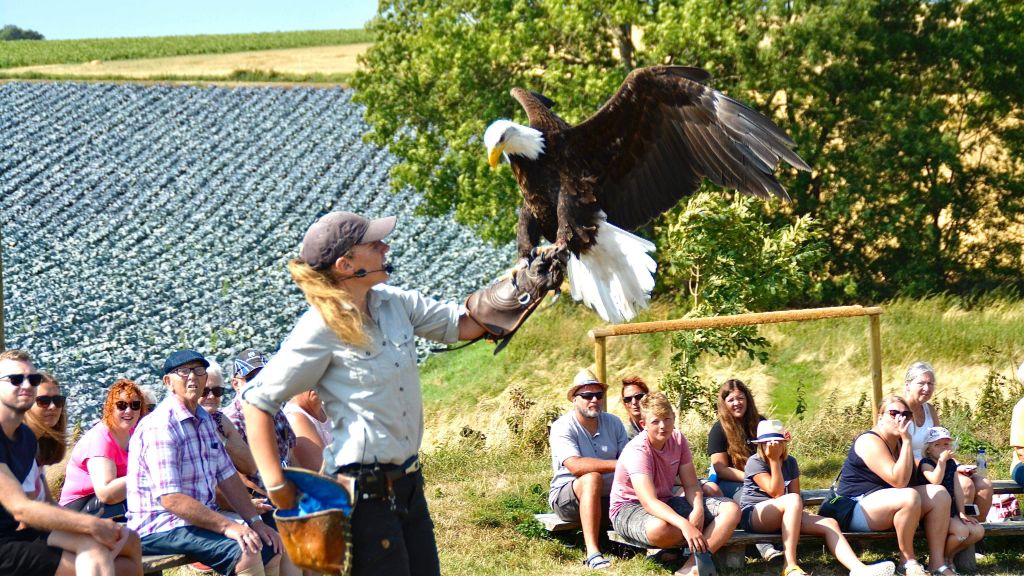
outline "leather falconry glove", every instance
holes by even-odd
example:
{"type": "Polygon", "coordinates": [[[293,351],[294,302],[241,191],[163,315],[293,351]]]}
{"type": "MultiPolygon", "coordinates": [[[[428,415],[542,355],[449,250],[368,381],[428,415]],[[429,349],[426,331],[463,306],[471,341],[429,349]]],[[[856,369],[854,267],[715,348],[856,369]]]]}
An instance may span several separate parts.
{"type": "Polygon", "coordinates": [[[484,338],[498,343],[493,354],[500,352],[508,343],[515,333],[538,306],[549,291],[558,290],[564,280],[566,251],[547,251],[532,255],[526,266],[515,270],[510,278],[502,279],[470,295],[464,304],[469,317],[485,330],[484,338]]]}

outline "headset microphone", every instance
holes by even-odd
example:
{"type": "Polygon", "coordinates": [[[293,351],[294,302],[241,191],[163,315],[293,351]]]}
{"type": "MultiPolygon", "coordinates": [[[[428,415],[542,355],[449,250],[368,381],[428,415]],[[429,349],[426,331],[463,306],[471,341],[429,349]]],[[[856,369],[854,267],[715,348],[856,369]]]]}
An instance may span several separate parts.
{"type": "Polygon", "coordinates": [[[351,277],[354,278],[362,278],[366,276],[371,273],[376,272],[383,271],[389,274],[393,273],[394,269],[393,265],[389,263],[380,269],[367,271],[366,269],[357,269],[351,277]]]}

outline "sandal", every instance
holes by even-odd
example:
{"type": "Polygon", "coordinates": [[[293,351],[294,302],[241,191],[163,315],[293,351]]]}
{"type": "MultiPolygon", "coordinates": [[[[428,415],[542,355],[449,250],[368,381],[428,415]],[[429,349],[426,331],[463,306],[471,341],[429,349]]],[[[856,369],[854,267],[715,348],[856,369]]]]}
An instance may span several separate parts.
{"type": "Polygon", "coordinates": [[[862,567],[849,572],[849,576],[892,576],[895,572],[895,566],[893,562],[889,561],[885,561],[866,565],[862,567]]]}
{"type": "Polygon", "coordinates": [[[707,552],[694,553],[695,562],[698,572],[698,576],[717,576],[718,574],[711,554],[707,552]]]}
{"type": "Polygon", "coordinates": [[[796,564],[787,568],[783,570],[782,576],[811,576],[796,564]]]}
{"type": "Polygon", "coordinates": [[[682,557],[677,550],[669,549],[656,549],[655,552],[647,554],[646,559],[663,564],[672,564],[678,561],[682,557]]]}
{"type": "Polygon", "coordinates": [[[960,576],[949,564],[944,564],[932,571],[932,574],[936,576],[960,576]]]}
{"type": "Polygon", "coordinates": [[[591,569],[598,570],[606,569],[610,567],[610,561],[604,558],[602,554],[598,552],[586,558],[583,563],[587,567],[591,569]]]}
{"type": "Polygon", "coordinates": [[[920,563],[913,561],[904,564],[900,573],[906,576],[932,576],[930,572],[924,569],[924,568],[920,563]]]}

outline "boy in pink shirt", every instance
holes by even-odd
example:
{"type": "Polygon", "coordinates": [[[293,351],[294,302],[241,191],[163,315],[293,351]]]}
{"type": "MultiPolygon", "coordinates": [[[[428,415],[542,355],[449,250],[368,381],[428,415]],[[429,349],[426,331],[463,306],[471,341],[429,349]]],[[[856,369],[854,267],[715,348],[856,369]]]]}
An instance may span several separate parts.
{"type": "Polygon", "coordinates": [[[629,442],[617,461],[610,499],[610,515],[614,529],[621,535],[647,547],[676,548],[686,544],[694,553],[676,574],[689,575],[698,574],[698,556],[705,560],[699,573],[715,573],[706,553],[714,553],[729,540],[739,521],[739,508],[732,499],[704,496],[692,462],[692,456],[686,437],[674,428],[675,416],[667,397],[659,392],[653,392],[641,400],[641,413],[645,430],[629,442]],[[683,496],[673,496],[672,492],[677,480],[683,486],[683,496]]]}

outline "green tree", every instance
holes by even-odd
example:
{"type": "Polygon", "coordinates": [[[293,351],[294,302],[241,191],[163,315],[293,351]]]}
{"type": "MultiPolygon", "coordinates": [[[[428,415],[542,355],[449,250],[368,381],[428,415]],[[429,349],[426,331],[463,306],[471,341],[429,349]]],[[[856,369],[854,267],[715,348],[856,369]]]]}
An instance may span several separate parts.
{"type": "Polygon", "coordinates": [[[826,300],[883,298],[901,292],[913,295],[942,290],[967,291],[1003,284],[1019,285],[1024,221],[1024,123],[1020,122],[1024,85],[1019,80],[1019,62],[1024,61],[1024,4],[1002,0],[835,0],[827,3],[786,0],[686,0],[631,2],[505,0],[496,2],[427,0],[419,2],[383,2],[371,28],[377,38],[354,81],[357,101],[366,105],[371,140],[389,146],[400,160],[391,173],[396,186],[411,185],[425,194],[424,211],[454,214],[493,241],[512,238],[519,194],[508,170],[488,170],[480,137],[487,124],[497,117],[524,118],[507,91],[516,85],[545,93],[558,104],[556,111],[570,122],[580,122],[601,105],[632,67],[668,62],[705,67],[716,76],[716,87],[770,115],[798,141],[798,151],[815,169],[811,174],[783,172],[780,177],[795,200],[789,208],[773,204],[765,211],[781,226],[794,214],[811,215],[828,230],[829,257],[825,287],[826,300]]]}
{"type": "MultiPolygon", "coordinates": [[[[769,223],[758,208],[760,201],[740,195],[732,201],[720,194],[700,193],[677,207],[663,225],[656,228],[660,249],[659,279],[661,287],[671,287],[679,305],[689,308],[686,317],[702,317],[777,309],[792,301],[813,296],[817,273],[826,253],[822,230],[810,217],[798,217],[791,225],[781,226],[769,223]]],[[[717,385],[700,375],[699,361],[710,354],[729,358],[741,354],[763,363],[767,361],[768,341],[759,335],[756,325],[725,329],[681,331],[672,335],[673,354],[670,368],[662,381],[662,389],[674,397],[682,412],[691,411],[706,416],[714,416],[717,385]]]]}
{"type": "Polygon", "coordinates": [[[44,39],[43,35],[33,30],[23,29],[13,25],[6,25],[2,28],[0,28],[0,41],[17,40],[42,40],[44,39]]]}

